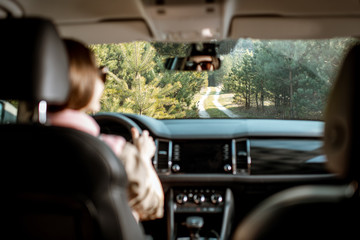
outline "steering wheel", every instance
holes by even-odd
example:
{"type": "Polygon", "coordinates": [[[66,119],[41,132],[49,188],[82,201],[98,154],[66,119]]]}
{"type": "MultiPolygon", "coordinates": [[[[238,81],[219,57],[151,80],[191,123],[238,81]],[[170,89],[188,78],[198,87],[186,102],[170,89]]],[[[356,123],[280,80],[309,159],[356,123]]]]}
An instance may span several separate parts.
{"type": "Polygon", "coordinates": [[[139,131],[140,135],[142,133],[142,129],[134,121],[122,114],[118,113],[100,113],[93,116],[93,117],[100,127],[100,132],[105,134],[109,134],[120,135],[126,139],[128,141],[132,141],[131,128],[135,128],[139,131]]]}

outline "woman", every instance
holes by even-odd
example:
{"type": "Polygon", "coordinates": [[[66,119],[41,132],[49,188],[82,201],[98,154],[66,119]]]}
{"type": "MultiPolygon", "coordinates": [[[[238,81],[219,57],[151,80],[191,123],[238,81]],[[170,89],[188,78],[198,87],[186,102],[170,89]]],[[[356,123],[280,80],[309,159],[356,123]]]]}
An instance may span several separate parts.
{"type": "Polygon", "coordinates": [[[69,59],[69,76],[71,83],[71,88],[69,97],[67,103],[61,106],[49,106],[48,122],[52,125],[72,128],[86,132],[101,139],[108,144],[123,163],[128,176],[129,184],[128,190],[129,200],[129,204],[133,211],[134,217],[138,220],[149,220],[163,217],[163,212],[164,196],[162,187],[157,175],[151,163],[151,159],[154,155],[155,151],[155,145],[153,140],[146,129],[141,136],[135,128],[131,129],[134,144],[126,142],[123,137],[112,135],[100,134],[100,128],[96,121],[86,113],[89,112],[96,112],[100,110],[100,100],[104,87],[106,74],[97,68],[94,54],[83,44],[75,40],[65,39],[65,43],[69,59]]]}

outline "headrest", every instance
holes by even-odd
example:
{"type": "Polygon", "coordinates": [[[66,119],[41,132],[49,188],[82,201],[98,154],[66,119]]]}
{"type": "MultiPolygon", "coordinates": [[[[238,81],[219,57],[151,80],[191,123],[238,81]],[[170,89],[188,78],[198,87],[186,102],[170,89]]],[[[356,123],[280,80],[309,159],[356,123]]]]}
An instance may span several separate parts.
{"type": "Polygon", "coordinates": [[[325,114],[325,152],[329,163],[327,163],[329,170],[351,180],[360,180],[360,130],[360,116],[359,112],[360,102],[360,45],[352,47],[344,60],[341,69],[329,97],[327,107],[325,114]]]}
{"type": "Polygon", "coordinates": [[[63,41],[59,36],[53,24],[48,20],[36,18],[23,18],[19,19],[6,19],[0,20],[0,30],[1,34],[0,41],[1,54],[0,61],[0,99],[5,99],[22,100],[32,102],[37,102],[44,100],[53,104],[62,104],[67,98],[70,85],[68,78],[68,62],[67,55],[63,41]]]}

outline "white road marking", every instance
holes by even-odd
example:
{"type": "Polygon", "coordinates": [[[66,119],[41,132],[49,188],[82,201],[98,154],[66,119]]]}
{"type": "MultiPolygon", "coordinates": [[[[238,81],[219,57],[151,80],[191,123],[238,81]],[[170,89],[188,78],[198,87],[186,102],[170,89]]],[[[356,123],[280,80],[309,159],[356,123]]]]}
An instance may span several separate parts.
{"type": "Polygon", "coordinates": [[[239,118],[240,116],[236,114],[235,114],[230,110],[226,108],[218,102],[219,97],[221,90],[221,88],[217,87],[216,88],[216,94],[215,94],[213,102],[217,108],[229,117],[232,118],[239,118]]]}
{"type": "Polygon", "coordinates": [[[198,105],[199,113],[198,113],[200,118],[210,118],[210,116],[206,111],[204,107],[204,102],[209,95],[211,91],[211,89],[209,88],[207,88],[207,92],[202,96],[198,103],[198,105]]]}

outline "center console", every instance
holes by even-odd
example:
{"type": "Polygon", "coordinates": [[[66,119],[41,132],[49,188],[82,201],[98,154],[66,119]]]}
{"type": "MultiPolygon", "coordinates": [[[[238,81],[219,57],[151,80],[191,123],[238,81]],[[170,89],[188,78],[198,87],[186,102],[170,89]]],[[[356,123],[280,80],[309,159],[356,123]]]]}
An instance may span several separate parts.
{"type": "MultiPolygon", "coordinates": [[[[215,187],[200,184],[184,187],[183,185],[170,188],[167,192],[166,204],[167,212],[168,235],[166,239],[173,240],[216,240],[229,239],[234,209],[234,203],[232,191],[228,188],[215,187]]],[[[186,176],[188,174],[197,174],[205,176],[209,176],[215,174],[229,175],[234,174],[247,174],[251,162],[249,156],[248,143],[248,139],[197,140],[178,140],[156,139],[157,153],[153,160],[153,164],[158,174],[169,176],[186,176]]]]}
{"type": "Polygon", "coordinates": [[[168,229],[169,234],[168,239],[175,240],[191,240],[195,239],[208,240],[213,240],[228,239],[230,235],[231,225],[234,209],[233,196],[230,189],[206,187],[180,187],[170,189],[167,199],[168,229]]]}

